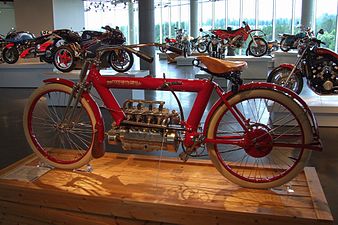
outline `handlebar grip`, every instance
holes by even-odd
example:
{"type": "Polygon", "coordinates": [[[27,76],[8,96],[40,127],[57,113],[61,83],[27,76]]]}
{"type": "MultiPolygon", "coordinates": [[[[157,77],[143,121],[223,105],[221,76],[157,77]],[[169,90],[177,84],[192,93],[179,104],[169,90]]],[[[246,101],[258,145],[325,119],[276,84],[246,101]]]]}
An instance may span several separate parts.
{"type": "Polygon", "coordinates": [[[182,55],[183,51],[180,49],[172,46],[168,46],[167,48],[168,50],[178,54],[181,55],[182,55]]]}

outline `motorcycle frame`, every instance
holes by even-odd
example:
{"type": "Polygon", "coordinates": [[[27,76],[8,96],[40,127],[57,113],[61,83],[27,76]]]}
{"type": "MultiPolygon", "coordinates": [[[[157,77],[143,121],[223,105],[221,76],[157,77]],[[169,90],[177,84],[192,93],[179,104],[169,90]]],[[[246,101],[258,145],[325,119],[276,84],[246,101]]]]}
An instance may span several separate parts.
{"type": "MultiPolygon", "coordinates": [[[[101,111],[89,93],[90,87],[94,87],[114,120],[115,126],[128,126],[129,124],[123,111],[110,89],[114,88],[121,89],[138,89],[147,90],[170,91],[195,92],[197,95],[192,105],[190,113],[186,121],[181,121],[181,127],[175,128],[169,128],[173,130],[185,131],[185,137],[183,140],[184,147],[198,147],[201,143],[196,144],[196,140],[202,135],[206,136],[207,128],[215,111],[224,103],[234,117],[246,132],[248,127],[243,115],[235,108],[229,104],[228,99],[236,93],[231,91],[226,92],[217,84],[210,79],[199,80],[168,78],[154,78],[149,76],[138,78],[110,76],[102,76],[99,71],[96,64],[86,61],[81,71],[79,83],[75,84],[71,81],[58,78],[49,79],[44,81],[46,83],[59,83],[73,88],[70,99],[75,98],[75,102],[79,101],[80,97],[84,97],[90,105],[96,119],[95,129],[94,146],[92,154],[94,158],[101,157],[104,153],[104,123],[101,111]],[[211,108],[207,116],[204,127],[203,132],[198,132],[199,125],[208,103],[213,89],[220,97],[211,108]]],[[[278,91],[287,93],[302,105],[311,122],[315,139],[319,139],[317,123],[312,113],[304,101],[295,93],[286,88],[268,83],[251,83],[239,86],[239,91],[257,89],[273,89],[278,91]]],[[[202,143],[227,144],[232,144],[240,146],[245,146],[246,144],[242,137],[230,136],[218,139],[203,139],[202,143]]],[[[320,145],[318,148],[318,143],[313,143],[309,144],[302,144],[302,147],[313,150],[321,150],[320,145]]],[[[68,109],[72,102],[69,102],[67,108],[68,109]]],[[[170,129],[167,127],[162,127],[162,129],[170,129]]],[[[288,146],[288,144],[283,144],[283,146],[288,146]]],[[[291,143],[289,147],[294,147],[291,143]]]]}

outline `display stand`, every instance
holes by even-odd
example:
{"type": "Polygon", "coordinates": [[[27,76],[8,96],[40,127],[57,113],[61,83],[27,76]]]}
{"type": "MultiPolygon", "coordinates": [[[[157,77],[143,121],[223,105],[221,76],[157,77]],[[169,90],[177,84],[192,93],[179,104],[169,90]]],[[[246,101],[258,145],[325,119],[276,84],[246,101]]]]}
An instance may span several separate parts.
{"type": "Polygon", "coordinates": [[[277,51],[276,51],[272,53],[274,62],[274,67],[278,67],[281,64],[287,63],[294,64],[296,62],[297,58],[297,56],[298,52],[295,50],[290,50],[289,52],[277,51]]]}
{"type": "Polygon", "coordinates": [[[21,161],[16,163],[0,172],[0,221],[4,224],[24,224],[28,225],[47,224],[116,224],[133,225],[140,224],[163,225],[175,224],[208,225],[234,224],[251,225],[255,224],[266,225],[333,224],[332,216],[314,168],[307,168],[293,180],[289,184],[292,188],[281,187],[270,190],[262,190],[242,188],[232,183],[219,174],[209,160],[190,160],[184,163],[175,159],[163,157],[161,161],[154,157],[107,153],[104,157],[92,161],[91,165],[94,169],[93,173],[52,169],[40,176],[29,173],[32,181],[25,181],[5,179],[8,174],[13,173],[23,167],[31,167],[38,164],[36,157],[32,155],[21,161]]]}

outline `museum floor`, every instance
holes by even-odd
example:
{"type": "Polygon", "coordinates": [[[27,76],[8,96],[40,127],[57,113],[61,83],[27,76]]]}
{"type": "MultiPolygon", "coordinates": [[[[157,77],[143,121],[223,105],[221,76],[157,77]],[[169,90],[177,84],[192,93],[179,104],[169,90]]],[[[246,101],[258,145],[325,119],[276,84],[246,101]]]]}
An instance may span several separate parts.
{"type": "MultiPolygon", "coordinates": [[[[27,98],[34,89],[26,89],[18,88],[14,89],[4,88],[0,88],[0,132],[1,138],[0,147],[1,151],[0,164],[0,169],[18,160],[31,153],[31,151],[25,139],[22,127],[22,115],[24,106],[27,98]]],[[[338,220],[338,178],[338,153],[337,148],[338,127],[320,127],[320,134],[324,148],[324,152],[313,152],[310,165],[316,167],[320,180],[331,209],[334,219],[338,220]]],[[[166,61],[160,61],[156,67],[157,73],[160,77],[164,71],[167,77],[175,77],[194,78],[194,75],[198,70],[189,66],[178,67],[174,64],[167,64],[166,61]]],[[[195,96],[188,94],[184,96],[188,99],[181,102],[186,106],[191,103],[191,99],[195,96]]],[[[163,94],[145,93],[146,96],[161,98],[161,96],[166,98],[169,96],[164,96],[163,94]]],[[[105,123],[110,124],[109,120],[105,123]]],[[[113,149],[109,147],[108,151],[113,149]]],[[[334,224],[338,224],[337,220],[334,224]]]]}

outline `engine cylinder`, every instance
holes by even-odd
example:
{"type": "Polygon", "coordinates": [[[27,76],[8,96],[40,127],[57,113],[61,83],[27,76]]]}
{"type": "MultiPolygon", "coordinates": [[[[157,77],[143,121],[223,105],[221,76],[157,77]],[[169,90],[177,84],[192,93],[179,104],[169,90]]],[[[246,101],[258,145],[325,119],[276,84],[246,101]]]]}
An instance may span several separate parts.
{"type": "Polygon", "coordinates": [[[164,150],[175,152],[177,151],[179,145],[178,138],[178,132],[170,129],[170,126],[176,126],[180,124],[180,119],[178,113],[174,110],[170,112],[169,110],[163,107],[164,103],[163,101],[129,100],[128,100],[123,104],[123,110],[126,115],[126,121],[124,126],[116,127],[114,126],[108,133],[108,144],[115,144],[121,142],[123,150],[141,150],[145,151],[164,150]]]}

